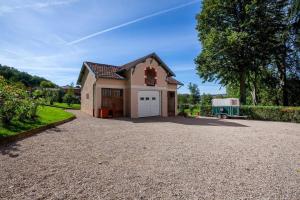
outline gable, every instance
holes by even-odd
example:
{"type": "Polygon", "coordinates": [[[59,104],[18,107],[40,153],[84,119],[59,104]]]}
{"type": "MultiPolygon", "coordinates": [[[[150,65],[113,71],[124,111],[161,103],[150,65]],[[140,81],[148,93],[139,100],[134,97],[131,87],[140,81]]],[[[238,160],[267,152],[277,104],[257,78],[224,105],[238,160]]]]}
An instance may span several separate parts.
{"type": "Polygon", "coordinates": [[[174,72],[172,72],[170,68],[164,63],[156,53],[152,53],[150,54],[145,56],[134,61],[128,63],[124,65],[118,70],[119,72],[128,70],[137,66],[138,64],[143,63],[148,59],[151,58],[151,59],[155,59],[158,64],[164,69],[169,76],[175,76],[174,72]]]}
{"type": "Polygon", "coordinates": [[[155,86],[162,87],[166,87],[167,84],[166,79],[168,77],[168,73],[167,72],[159,63],[156,59],[148,58],[142,63],[137,64],[135,68],[132,69],[131,81],[131,85],[139,85],[146,86],[145,80],[146,76],[146,70],[149,68],[153,69],[155,72],[156,78],[156,82],[155,86]]]}

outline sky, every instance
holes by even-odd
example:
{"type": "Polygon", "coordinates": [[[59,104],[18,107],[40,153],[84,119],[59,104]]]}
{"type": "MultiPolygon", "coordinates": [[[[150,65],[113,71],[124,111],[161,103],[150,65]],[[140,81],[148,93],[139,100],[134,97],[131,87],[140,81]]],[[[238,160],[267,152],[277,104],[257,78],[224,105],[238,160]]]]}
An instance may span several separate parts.
{"type": "Polygon", "coordinates": [[[196,73],[194,60],[201,51],[201,45],[197,36],[195,15],[201,10],[201,0],[89,0],[0,0],[0,61],[1,65],[7,65],[32,74],[44,77],[59,85],[65,85],[76,82],[83,62],[88,61],[119,66],[143,56],[154,52],[176,73],[176,79],[186,84],[179,89],[179,93],[188,93],[187,84],[191,82],[198,85],[201,93],[220,94],[226,91],[218,83],[204,83],[196,73]]]}

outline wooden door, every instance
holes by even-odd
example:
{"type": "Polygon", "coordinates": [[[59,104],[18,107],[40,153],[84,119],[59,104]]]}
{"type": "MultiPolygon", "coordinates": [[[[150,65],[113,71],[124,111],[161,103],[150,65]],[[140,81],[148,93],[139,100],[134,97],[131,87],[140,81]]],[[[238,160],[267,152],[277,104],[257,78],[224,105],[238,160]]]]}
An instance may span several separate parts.
{"type": "Polygon", "coordinates": [[[168,91],[168,116],[175,116],[175,92],[171,91],[168,91]]]}
{"type": "Polygon", "coordinates": [[[121,117],[125,116],[123,114],[123,89],[122,89],[103,88],[102,89],[102,96],[101,94],[102,99],[101,108],[107,108],[109,111],[109,116],[114,117],[121,117]]]}

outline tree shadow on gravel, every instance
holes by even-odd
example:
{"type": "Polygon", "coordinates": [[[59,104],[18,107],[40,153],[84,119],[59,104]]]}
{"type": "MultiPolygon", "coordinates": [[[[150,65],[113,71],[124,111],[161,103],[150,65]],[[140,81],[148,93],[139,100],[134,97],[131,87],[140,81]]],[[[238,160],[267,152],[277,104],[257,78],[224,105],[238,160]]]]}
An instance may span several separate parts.
{"type": "Polygon", "coordinates": [[[139,118],[135,119],[125,118],[117,118],[113,119],[116,120],[127,121],[135,123],[163,123],[167,122],[172,123],[187,125],[209,126],[222,126],[241,127],[249,127],[247,126],[239,123],[227,121],[221,119],[213,118],[189,118],[181,117],[177,116],[179,117],[155,117],[139,118]]]}
{"type": "Polygon", "coordinates": [[[14,158],[19,156],[19,152],[18,154],[19,150],[20,144],[17,143],[17,142],[13,142],[5,145],[0,146],[0,153],[3,155],[8,155],[10,157],[14,158]]]}

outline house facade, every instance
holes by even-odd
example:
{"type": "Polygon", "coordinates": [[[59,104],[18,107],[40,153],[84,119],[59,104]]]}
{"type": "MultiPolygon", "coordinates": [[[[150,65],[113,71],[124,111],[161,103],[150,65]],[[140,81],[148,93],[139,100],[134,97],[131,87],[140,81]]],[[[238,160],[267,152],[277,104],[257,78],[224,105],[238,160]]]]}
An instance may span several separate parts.
{"type": "Polygon", "coordinates": [[[96,117],[103,117],[103,113],[111,117],[122,117],[124,116],[134,118],[156,116],[175,116],[177,113],[177,88],[183,84],[173,78],[175,75],[167,65],[154,53],[153,53],[121,66],[117,66],[88,62],[84,62],[78,79],[78,84],[81,85],[81,110],[84,112],[96,117]]]}

